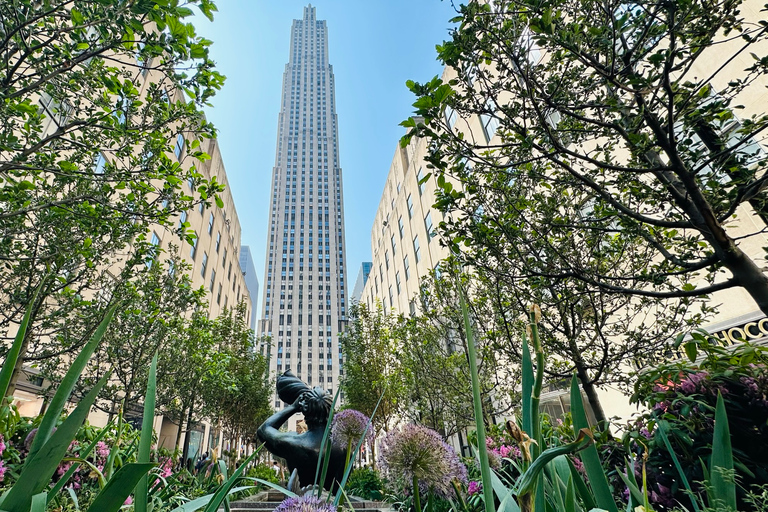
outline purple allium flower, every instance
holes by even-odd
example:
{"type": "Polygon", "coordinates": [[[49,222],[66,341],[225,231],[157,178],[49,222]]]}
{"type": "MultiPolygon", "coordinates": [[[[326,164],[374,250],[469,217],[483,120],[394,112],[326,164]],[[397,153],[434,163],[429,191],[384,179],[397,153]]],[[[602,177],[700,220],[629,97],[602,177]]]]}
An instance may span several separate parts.
{"type": "Polygon", "coordinates": [[[447,497],[453,494],[452,481],[457,480],[462,483],[467,483],[467,470],[453,449],[434,430],[421,426],[407,424],[400,431],[392,430],[382,439],[379,456],[382,469],[390,480],[402,482],[407,489],[411,488],[414,476],[418,481],[420,490],[426,492],[431,491],[440,496],[447,497]]]}
{"type": "Polygon", "coordinates": [[[475,481],[470,481],[468,485],[468,496],[472,496],[476,494],[480,494],[482,491],[482,483],[475,481]]]}
{"type": "Polygon", "coordinates": [[[336,508],[332,505],[310,494],[308,494],[303,496],[294,498],[288,498],[283,501],[275,508],[275,512],[336,512],[336,508]]]}
{"type": "Polygon", "coordinates": [[[38,428],[34,428],[29,432],[24,441],[24,446],[26,450],[29,450],[38,430],[38,428]]]}
{"type": "Polygon", "coordinates": [[[369,418],[359,411],[352,409],[346,409],[334,415],[331,430],[331,434],[333,441],[339,445],[346,447],[350,442],[355,445],[365,433],[366,438],[365,443],[369,446],[373,441],[373,429],[369,427],[366,433],[366,428],[370,422],[369,418]]]}
{"type": "Polygon", "coordinates": [[[2,454],[6,448],[6,445],[4,441],[4,438],[1,433],[0,436],[0,456],[2,456],[2,454]]]}

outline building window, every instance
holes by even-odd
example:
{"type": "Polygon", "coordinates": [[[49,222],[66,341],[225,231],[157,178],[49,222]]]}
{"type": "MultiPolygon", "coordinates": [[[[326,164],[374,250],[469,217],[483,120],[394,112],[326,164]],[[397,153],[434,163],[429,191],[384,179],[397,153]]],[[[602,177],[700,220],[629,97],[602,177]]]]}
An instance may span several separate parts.
{"type": "Polygon", "coordinates": [[[184,224],[186,223],[187,219],[187,212],[185,211],[180,213],[180,217],[178,229],[181,231],[184,229],[184,224]]]}
{"type": "Polygon", "coordinates": [[[457,114],[455,110],[450,106],[446,106],[445,111],[445,119],[450,129],[453,129],[457,120],[457,114]]]}
{"type": "Polygon", "coordinates": [[[398,219],[398,225],[400,238],[402,239],[404,235],[404,225],[403,220],[401,215],[398,219]]]}
{"type": "Polygon", "coordinates": [[[431,217],[431,212],[428,212],[424,219],[425,226],[427,234],[428,242],[429,242],[434,235],[433,229],[433,225],[431,217]]]}
{"type": "Polygon", "coordinates": [[[152,266],[155,258],[157,254],[157,248],[160,244],[160,240],[157,234],[153,230],[151,238],[151,243],[152,247],[149,254],[146,265],[149,270],[152,266]]]}
{"type": "Polygon", "coordinates": [[[221,233],[219,232],[217,232],[215,247],[216,252],[218,253],[220,249],[221,237],[221,233]]]}
{"type": "Polygon", "coordinates": [[[210,213],[208,227],[208,234],[212,234],[214,222],[214,217],[213,213],[210,213]]]}
{"type": "Polygon", "coordinates": [[[183,150],[185,142],[185,140],[182,134],[178,134],[176,144],[174,149],[174,153],[178,160],[179,158],[180,160],[180,156],[183,150]]]}
{"type": "Polygon", "coordinates": [[[413,203],[412,196],[410,193],[407,198],[407,203],[409,218],[412,218],[413,214],[413,203]]]}
{"type": "Polygon", "coordinates": [[[391,237],[391,246],[393,250],[393,253],[395,253],[397,244],[396,243],[395,237],[393,234],[391,237]]]}
{"type": "Polygon", "coordinates": [[[193,238],[190,253],[190,258],[194,260],[196,253],[196,248],[198,241],[198,237],[196,232],[193,232],[193,238]]]}
{"type": "Polygon", "coordinates": [[[210,291],[213,292],[215,282],[215,278],[216,274],[215,270],[212,270],[209,288],[210,291]]]}
{"type": "Polygon", "coordinates": [[[490,97],[485,106],[487,113],[480,114],[480,118],[484,133],[487,141],[490,142],[494,136],[498,128],[500,123],[499,119],[495,115],[495,111],[493,101],[490,97]]]}
{"type": "Polygon", "coordinates": [[[398,295],[401,293],[401,286],[400,273],[398,272],[396,272],[396,288],[398,295]]]}
{"type": "Polygon", "coordinates": [[[105,165],[106,164],[106,160],[103,154],[100,151],[95,159],[94,164],[94,174],[103,174],[105,165]]]}
{"type": "Polygon", "coordinates": [[[222,262],[222,268],[226,268],[227,253],[227,249],[225,248],[223,255],[222,262]]]}
{"type": "MultiPolygon", "coordinates": [[[[222,284],[220,283],[218,287],[217,298],[217,304],[220,304],[221,302],[222,288],[222,284]]],[[[226,308],[226,304],[225,302],[225,306],[226,308]]]]}
{"type": "Polygon", "coordinates": [[[207,252],[204,252],[202,259],[201,270],[201,276],[205,278],[206,273],[208,258],[207,252]]]}
{"type": "Polygon", "coordinates": [[[410,279],[410,272],[408,256],[406,255],[403,260],[406,279],[406,280],[410,279]]]}
{"type": "Polygon", "coordinates": [[[419,168],[417,175],[418,188],[419,188],[420,195],[423,195],[426,185],[426,181],[425,183],[423,169],[419,168]]]}
{"type": "Polygon", "coordinates": [[[420,260],[420,246],[418,238],[418,235],[416,235],[413,240],[413,244],[416,262],[418,263],[420,260]]]}

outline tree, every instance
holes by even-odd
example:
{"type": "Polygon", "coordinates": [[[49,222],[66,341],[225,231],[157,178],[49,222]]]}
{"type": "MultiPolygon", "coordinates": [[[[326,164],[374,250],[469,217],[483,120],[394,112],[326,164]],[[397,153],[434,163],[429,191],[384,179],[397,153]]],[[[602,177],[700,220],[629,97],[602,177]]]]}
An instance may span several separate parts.
{"type": "Polygon", "coordinates": [[[404,414],[440,432],[446,437],[461,432],[474,423],[469,366],[467,356],[467,338],[458,296],[458,283],[467,290],[469,308],[473,322],[482,397],[488,426],[495,422],[495,417],[509,412],[515,399],[515,388],[520,383],[517,371],[496,347],[508,344],[501,339],[506,335],[517,337],[522,333],[498,329],[490,297],[472,280],[455,270],[453,259],[447,259],[440,273],[433,272],[422,279],[419,299],[420,303],[419,313],[408,318],[401,318],[402,357],[408,392],[414,406],[406,408],[404,414]]]}
{"type": "MultiPolygon", "coordinates": [[[[77,343],[104,312],[93,299],[98,292],[109,299],[111,289],[130,278],[154,249],[147,236],[149,225],[172,226],[174,217],[200,200],[212,199],[221,188],[215,179],[207,180],[190,163],[208,158],[199,148],[199,140],[216,136],[200,109],[224,82],[208,56],[209,41],[196,35],[192,24],[184,22],[194,5],[210,18],[216,7],[208,0],[191,0],[182,4],[157,0],[45,1],[24,0],[0,3],[0,180],[1,223],[3,235],[0,244],[0,301],[6,338],[11,337],[35,291],[40,289],[16,373],[24,362],[68,355],[79,347],[77,343]],[[105,279],[108,268],[113,270],[112,280],[105,279]]],[[[181,230],[182,235],[190,241],[192,235],[181,230]]]]}
{"type": "Polygon", "coordinates": [[[341,386],[346,405],[363,413],[372,418],[372,424],[375,434],[388,430],[390,424],[408,404],[403,379],[403,366],[400,356],[402,352],[402,342],[397,333],[397,318],[393,315],[386,315],[380,303],[372,311],[363,303],[350,307],[351,322],[340,339],[344,355],[344,375],[341,386]]]}
{"type": "Polygon", "coordinates": [[[431,151],[429,160],[443,193],[438,207],[451,214],[442,227],[456,249],[462,243],[479,247],[500,271],[515,262],[523,279],[560,283],[580,281],[582,290],[651,298],[692,298],[742,286],[768,315],[768,279],[753,256],[742,250],[745,243],[758,243],[765,228],[768,153],[759,146],[768,124],[764,111],[736,114],[749,91],[767,83],[768,59],[764,51],[768,30],[756,2],[576,2],[569,0],[541,3],[513,0],[463,6],[452,39],[439,47],[439,58],[458,73],[447,84],[436,78],[425,84],[408,84],[418,97],[415,117],[403,123],[412,129],[402,143],[414,136],[427,137],[431,151]],[[485,212],[483,230],[470,230],[472,201],[487,206],[500,197],[507,198],[492,212],[485,212]],[[583,251],[567,251],[559,241],[573,239],[575,244],[603,238],[607,245],[593,244],[586,259],[583,251]],[[480,119],[483,134],[454,123],[454,111],[463,119],[480,119]],[[588,206],[589,215],[574,215],[574,198],[588,206]],[[530,250],[548,246],[546,266],[530,250]],[[615,266],[609,264],[622,258],[643,264],[615,266]],[[565,200],[571,211],[561,215],[556,204],[565,200]],[[447,176],[462,183],[459,191],[447,176]]]}
{"type": "MultiPolygon", "coordinates": [[[[140,411],[146,391],[146,385],[149,366],[154,355],[159,354],[158,379],[163,379],[163,372],[177,372],[176,361],[168,357],[173,351],[170,345],[175,338],[174,334],[184,329],[193,311],[203,306],[204,290],[192,288],[190,276],[191,266],[180,258],[175,247],[171,245],[166,257],[148,261],[144,269],[117,290],[113,300],[119,304],[119,308],[89,365],[89,370],[83,377],[83,385],[87,389],[102,376],[107,369],[111,372],[111,380],[103,389],[100,398],[106,401],[105,410],[111,414],[115,412],[120,401],[124,404],[126,412],[140,411]]],[[[60,365],[54,364],[52,371],[60,365]]]]}
{"type": "Polygon", "coordinates": [[[204,414],[223,427],[229,435],[231,446],[236,446],[238,439],[250,442],[255,439],[257,429],[273,412],[271,405],[273,394],[273,383],[269,377],[269,364],[265,357],[256,352],[254,334],[245,320],[245,304],[241,303],[235,310],[227,310],[211,324],[216,347],[200,383],[204,414]]]}

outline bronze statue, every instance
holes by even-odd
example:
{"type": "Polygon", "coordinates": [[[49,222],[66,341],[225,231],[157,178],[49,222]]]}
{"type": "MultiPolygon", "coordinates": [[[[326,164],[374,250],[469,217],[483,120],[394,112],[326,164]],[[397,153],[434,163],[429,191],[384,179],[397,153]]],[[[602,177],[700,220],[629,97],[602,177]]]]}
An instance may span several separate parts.
{"type": "MultiPolygon", "coordinates": [[[[277,378],[277,392],[280,399],[290,405],[272,415],[258,428],[258,438],[272,454],[285,459],[292,476],[288,487],[293,489],[314,484],[322,441],[330,413],[332,402],[331,395],[320,387],[310,388],[289,370],[277,378]],[[304,415],[307,431],[300,434],[292,432],[281,432],[279,429],[290,417],[300,412],[304,415]]],[[[322,485],[327,490],[334,491],[343,476],[346,457],[345,448],[332,445],[326,478],[322,485]]]]}

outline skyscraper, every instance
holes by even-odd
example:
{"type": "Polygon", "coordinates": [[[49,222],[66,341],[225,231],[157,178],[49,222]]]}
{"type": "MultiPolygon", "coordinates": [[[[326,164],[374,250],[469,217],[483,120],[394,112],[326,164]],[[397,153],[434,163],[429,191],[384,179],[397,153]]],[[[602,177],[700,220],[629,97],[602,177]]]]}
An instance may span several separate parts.
{"type": "MultiPolygon", "coordinates": [[[[316,19],[315,8],[310,5],[304,8],[303,19],[292,21],[289,61],[285,68],[277,138],[276,158],[272,179],[271,214],[259,334],[271,335],[271,343],[262,349],[269,357],[271,370],[279,374],[289,369],[313,386],[319,386],[334,391],[343,367],[338,335],[346,323],[345,259],[342,182],[338,151],[338,137],[333,71],[328,58],[328,38],[326,21],[316,19]]],[[[275,396],[275,408],[284,406],[275,396]]]]}

